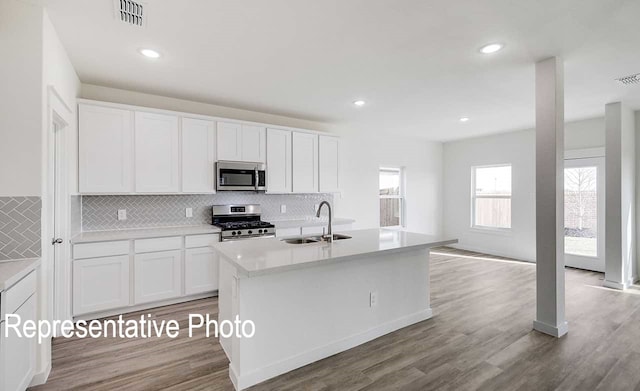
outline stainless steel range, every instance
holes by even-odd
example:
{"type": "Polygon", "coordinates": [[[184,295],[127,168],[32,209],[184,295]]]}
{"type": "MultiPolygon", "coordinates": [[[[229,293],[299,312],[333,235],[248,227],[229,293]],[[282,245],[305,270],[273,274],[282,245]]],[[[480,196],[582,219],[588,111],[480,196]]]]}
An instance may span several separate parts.
{"type": "Polygon", "coordinates": [[[275,237],[275,225],[261,220],[261,209],[260,205],[254,204],[247,205],[214,205],[212,208],[213,224],[221,229],[221,240],[225,241],[254,238],[275,237]]]}

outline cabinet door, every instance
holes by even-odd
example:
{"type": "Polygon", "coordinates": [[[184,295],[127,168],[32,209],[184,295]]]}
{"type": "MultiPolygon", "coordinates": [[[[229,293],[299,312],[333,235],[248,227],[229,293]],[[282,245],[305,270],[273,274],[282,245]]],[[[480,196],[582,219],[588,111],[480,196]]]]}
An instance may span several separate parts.
{"type": "Polygon", "coordinates": [[[288,193],[292,192],[292,135],[291,131],[280,130],[276,129],[267,129],[267,172],[266,176],[268,193],[288,193]]]}
{"type": "Polygon", "coordinates": [[[148,193],[180,192],[180,157],[178,119],[176,116],[141,112],[135,112],[135,184],[136,192],[148,193]]]}
{"type": "Polygon", "coordinates": [[[106,257],[73,261],[73,316],[129,306],[130,268],[129,255],[106,257]]]}
{"type": "Polygon", "coordinates": [[[218,289],[218,260],[216,252],[212,249],[208,247],[204,247],[185,250],[185,293],[188,295],[214,291],[218,289]]]}
{"type": "Polygon", "coordinates": [[[217,122],[217,156],[218,160],[222,160],[241,161],[241,132],[242,128],[240,124],[217,122]]]}
{"type": "Polygon", "coordinates": [[[132,119],[133,115],[132,111],[104,107],[80,104],[79,109],[79,193],[128,193],[133,191],[133,179],[132,175],[133,159],[133,128],[132,119]]]}
{"type": "Polygon", "coordinates": [[[266,162],[266,129],[263,127],[243,125],[242,127],[241,148],[241,160],[248,162],[266,162]]]}
{"type": "Polygon", "coordinates": [[[313,193],[318,192],[318,136],[313,134],[293,132],[293,193],[313,193]]]}
{"type": "Polygon", "coordinates": [[[182,118],[182,191],[193,193],[215,193],[214,180],[215,146],[215,136],[214,123],[210,121],[196,119],[182,118]]]}
{"type": "Polygon", "coordinates": [[[135,291],[135,304],[139,304],[168,299],[179,297],[181,294],[181,250],[170,251],[142,254],[135,255],[134,267],[135,279],[134,283],[135,291]]]}
{"type": "MultiPolygon", "coordinates": [[[[2,323],[0,339],[0,364],[3,364],[0,368],[0,390],[25,390],[29,385],[33,377],[35,371],[36,353],[36,338],[19,337],[13,330],[8,330],[8,336],[5,336],[4,323],[2,323]]],[[[14,313],[20,317],[22,323],[29,320],[36,321],[36,296],[33,295],[14,313]]]]}
{"type": "Polygon", "coordinates": [[[320,135],[319,138],[319,191],[324,193],[339,192],[339,184],[338,180],[339,176],[339,140],[337,137],[325,136],[320,135]]]}

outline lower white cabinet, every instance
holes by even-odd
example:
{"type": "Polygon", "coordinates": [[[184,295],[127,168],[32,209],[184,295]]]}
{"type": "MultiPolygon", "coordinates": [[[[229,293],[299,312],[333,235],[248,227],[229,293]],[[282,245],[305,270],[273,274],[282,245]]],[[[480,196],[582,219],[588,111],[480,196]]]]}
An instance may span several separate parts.
{"type": "Polygon", "coordinates": [[[135,304],[139,304],[169,299],[175,298],[181,296],[182,285],[181,260],[181,250],[168,251],[142,254],[136,254],[134,261],[134,270],[135,304]]]}
{"type": "MultiPolygon", "coordinates": [[[[12,330],[8,330],[8,335],[5,335],[5,322],[0,322],[0,390],[4,391],[25,390],[31,382],[35,372],[36,360],[36,339],[19,336],[12,330]]],[[[20,318],[23,325],[25,321],[37,321],[36,304],[36,271],[32,273],[1,294],[5,298],[1,300],[7,308],[7,314],[17,314],[20,318]]]]}
{"type": "Polygon", "coordinates": [[[74,316],[121,307],[129,306],[130,268],[129,255],[76,260],[73,263],[73,310],[74,316]]]}
{"type": "Polygon", "coordinates": [[[205,247],[201,248],[185,249],[185,294],[189,295],[213,291],[218,289],[218,273],[219,261],[216,253],[211,247],[205,247]]]}

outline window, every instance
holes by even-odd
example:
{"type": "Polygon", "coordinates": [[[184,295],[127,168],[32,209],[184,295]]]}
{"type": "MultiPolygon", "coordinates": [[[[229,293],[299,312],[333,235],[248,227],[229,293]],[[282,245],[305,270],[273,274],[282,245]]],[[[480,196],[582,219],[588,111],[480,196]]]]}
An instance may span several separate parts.
{"type": "Polygon", "coordinates": [[[472,167],[472,227],[503,229],[511,229],[511,165],[501,165],[499,166],[472,167]]]}
{"type": "Polygon", "coordinates": [[[401,227],[403,223],[404,204],[403,173],[401,168],[381,168],[379,172],[379,185],[380,207],[380,227],[401,227]]]}

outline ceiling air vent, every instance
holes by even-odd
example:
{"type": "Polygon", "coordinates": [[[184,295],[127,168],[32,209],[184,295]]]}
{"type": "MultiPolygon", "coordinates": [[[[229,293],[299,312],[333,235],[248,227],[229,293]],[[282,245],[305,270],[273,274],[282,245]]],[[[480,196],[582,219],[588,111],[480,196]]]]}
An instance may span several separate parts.
{"type": "Polygon", "coordinates": [[[625,85],[640,84],[640,74],[635,74],[633,75],[627,76],[616,79],[619,82],[625,85]]]}
{"type": "Polygon", "coordinates": [[[145,16],[145,4],[128,0],[114,0],[116,18],[122,22],[134,26],[141,27],[145,27],[146,23],[145,16]]]}

